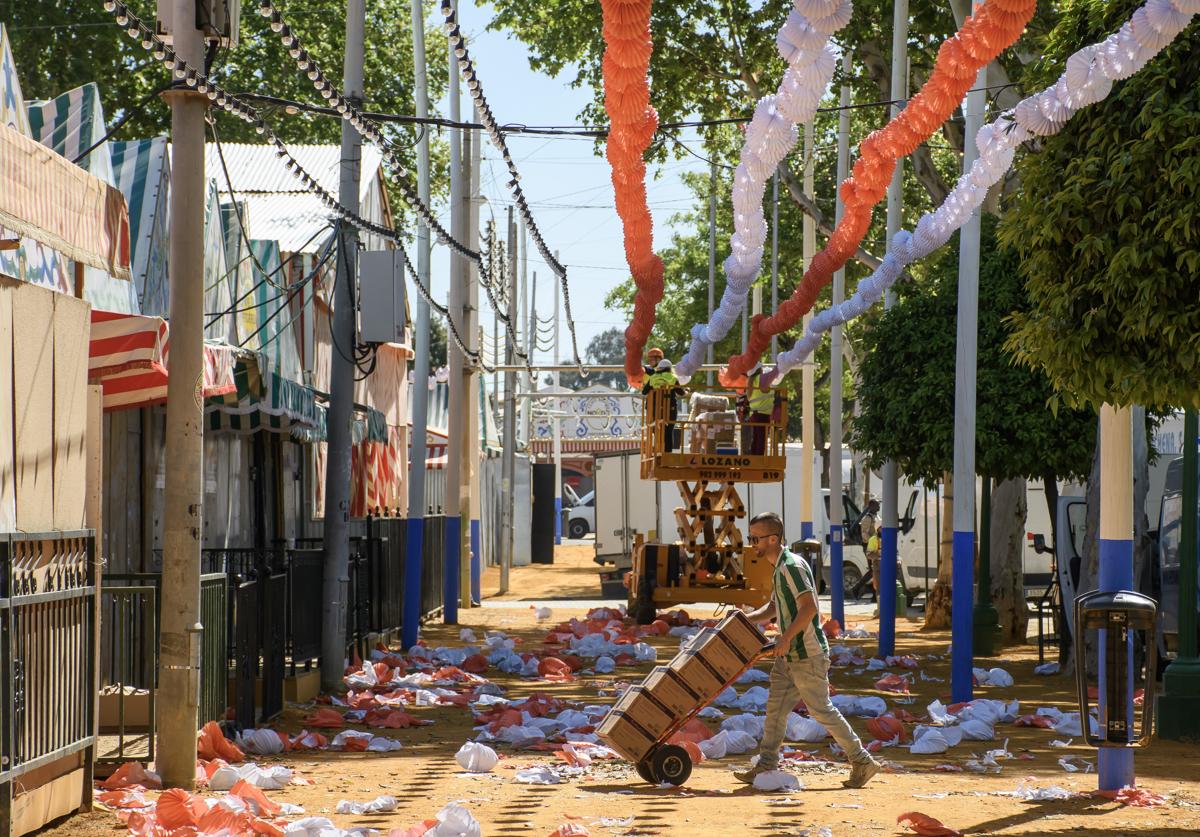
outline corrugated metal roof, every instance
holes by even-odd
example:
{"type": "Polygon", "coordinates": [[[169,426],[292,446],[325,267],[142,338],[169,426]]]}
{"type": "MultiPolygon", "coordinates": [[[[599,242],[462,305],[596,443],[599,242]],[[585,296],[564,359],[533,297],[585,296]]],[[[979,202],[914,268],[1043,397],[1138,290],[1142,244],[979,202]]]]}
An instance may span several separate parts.
{"type": "Polygon", "coordinates": [[[332,215],[319,198],[310,193],[239,193],[238,200],[246,206],[245,218],[250,238],[256,240],[278,241],[280,250],[286,253],[295,252],[313,253],[319,251],[332,232],[332,215]]]}
{"type": "MultiPolygon", "coordinates": [[[[291,193],[304,191],[300,183],[286,167],[273,146],[231,143],[222,143],[222,149],[234,190],[240,197],[241,193],[291,193]]],[[[340,146],[332,144],[322,145],[290,145],[289,149],[300,164],[324,188],[336,196],[339,190],[340,146]]],[[[360,200],[366,196],[368,188],[382,161],[380,150],[365,144],[362,148],[362,176],[360,182],[360,200]]],[[[220,192],[227,193],[229,189],[215,144],[209,142],[206,146],[206,176],[216,180],[220,192]]]]}

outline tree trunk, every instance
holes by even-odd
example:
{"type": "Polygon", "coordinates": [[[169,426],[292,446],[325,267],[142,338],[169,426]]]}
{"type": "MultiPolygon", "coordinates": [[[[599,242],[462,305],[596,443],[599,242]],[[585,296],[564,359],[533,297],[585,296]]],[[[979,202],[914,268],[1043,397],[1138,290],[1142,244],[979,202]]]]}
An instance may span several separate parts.
{"type": "Polygon", "coordinates": [[[953,481],[951,472],[943,473],[942,510],[942,521],[938,554],[938,570],[936,582],[928,597],[925,610],[925,629],[942,629],[949,628],[951,624],[951,593],[953,538],[953,481]]]}
{"type": "Polygon", "coordinates": [[[1023,552],[1027,510],[1026,497],[1026,479],[1019,478],[998,482],[991,495],[991,530],[990,534],[991,588],[992,601],[999,615],[1002,644],[1025,643],[1028,623],[1028,609],[1024,594],[1023,552]]]}

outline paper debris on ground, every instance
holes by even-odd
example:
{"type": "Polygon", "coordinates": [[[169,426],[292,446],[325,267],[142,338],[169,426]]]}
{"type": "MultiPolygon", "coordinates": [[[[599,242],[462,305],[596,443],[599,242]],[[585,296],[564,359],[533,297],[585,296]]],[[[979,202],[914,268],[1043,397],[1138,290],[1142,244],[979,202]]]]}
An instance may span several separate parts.
{"type": "Polygon", "coordinates": [[[781,770],[773,770],[758,774],[754,779],[753,786],[756,790],[783,792],[790,792],[802,790],[803,785],[795,775],[781,770]]]}
{"type": "Polygon", "coordinates": [[[496,751],[484,744],[468,740],[457,752],[455,758],[459,765],[466,771],[472,773],[486,773],[492,771],[498,762],[499,757],[496,751]]]}
{"type": "Polygon", "coordinates": [[[946,827],[940,820],[919,812],[909,812],[898,815],[897,824],[904,825],[923,837],[962,837],[962,832],[946,827]]]}
{"type": "Polygon", "coordinates": [[[397,797],[382,795],[369,802],[357,802],[346,800],[340,800],[337,804],[335,809],[337,813],[359,815],[371,813],[388,813],[394,811],[398,805],[397,797]]]}

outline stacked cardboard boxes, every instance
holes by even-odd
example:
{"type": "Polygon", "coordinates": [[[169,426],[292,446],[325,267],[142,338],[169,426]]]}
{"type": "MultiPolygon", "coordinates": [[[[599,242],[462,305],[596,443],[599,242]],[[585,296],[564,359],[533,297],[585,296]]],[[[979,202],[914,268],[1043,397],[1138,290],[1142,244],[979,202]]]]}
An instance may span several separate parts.
{"type": "Polygon", "coordinates": [[[764,648],[765,636],[739,611],[734,611],[714,627],[704,629],[666,666],[656,666],[639,686],[632,687],[621,696],[597,729],[599,738],[631,762],[639,762],[687,716],[707,704],[751,665],[764,648]]]}

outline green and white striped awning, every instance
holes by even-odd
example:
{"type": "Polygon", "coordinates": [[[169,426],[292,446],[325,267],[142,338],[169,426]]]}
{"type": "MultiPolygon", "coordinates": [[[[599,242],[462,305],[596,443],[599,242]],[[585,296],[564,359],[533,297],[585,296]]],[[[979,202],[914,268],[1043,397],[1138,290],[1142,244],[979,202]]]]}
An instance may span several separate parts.
{"type": "Polygon", "coordinates": [[[248,434],[263,430],[271,432],[288,433],[300,439],[318,430],[324,432],[324,410],[317,404],[314,390],[269,371],[265,375],[261,370],[267,366],[262,354],[248,353],[239,358],[234,371],[236,391],[227,395],[208,399],[206,403],[206,427],[217,432],[221,430],[248,434]]]}

